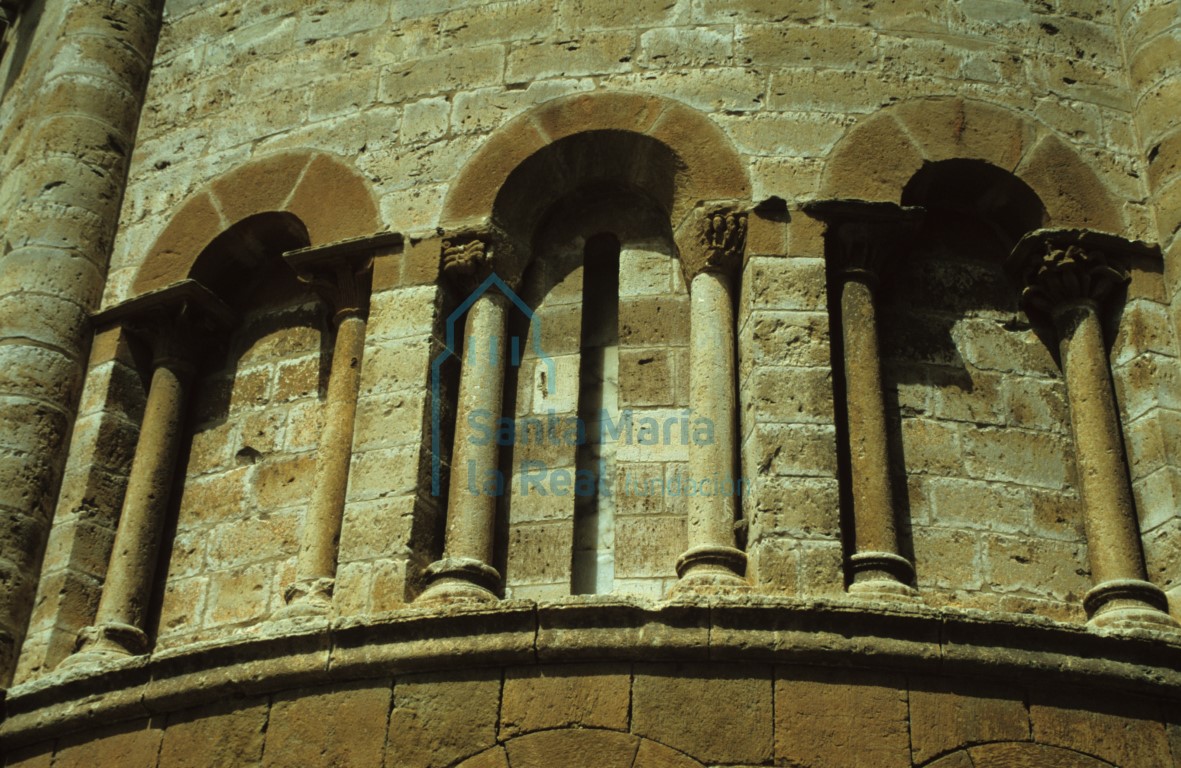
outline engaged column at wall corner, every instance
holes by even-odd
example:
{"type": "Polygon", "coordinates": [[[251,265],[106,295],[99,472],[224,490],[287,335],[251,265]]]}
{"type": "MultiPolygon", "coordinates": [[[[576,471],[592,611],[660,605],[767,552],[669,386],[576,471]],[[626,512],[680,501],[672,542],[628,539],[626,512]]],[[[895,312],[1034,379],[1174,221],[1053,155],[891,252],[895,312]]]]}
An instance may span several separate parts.
{"type": "Polygon", "coordinates": [[[146,621],[181,438],[185,408],[195,367],[195,351],[208,344],[207,336],[233,326],[233,313],[215,296],[196,281],[188,280],[142,295],[95,317],[97,328],[121,323],[131,336],[140,338],[152,352],[152,371],[145,410],[107,572],[94,625],[82,630],[80,650],[62,663],[72,665],[111,657],[146,653],[150,649],[146,621]]]}
{"type": "Polygon", "coordinates": [[[745,589],[746,555],[735,546],[736,492],[725,492],[739,487],[735,433],[736,397],[734,291],[735,275],[742,267],[747,221],[747,213],[730,206],[709,211],[703,220],[699,253],[682,254],[690,296],[690,405],[696,418],[707,419],[713,426],[713,440],[689,444],[689,472],[696,479],[714,478],[711,492],[688,496],[688,549],[677,559],[676,568],[680,581],[677,590],[694,592],[745,589]]]}
{"type": "Polygon", "coordinates": [[[1104,333],[1104,313],[1113,306],[1129,276],[1123,264],[1126,258],[1148,247],[1110,235],[1082,230],[1035,230],[1021,239],[1006,265],[1011,277],[1021,291],[1022,306],[1032,320],[1050,324],[1057,333],[1061,363],[1066,380],[1092,577],[1095,586],[1085,595],[1084,606],[1092,624],[1106,626],[1150,626],[1172,625],[1166,596],[1158,586],[1148,582],[1114,395],[1104,333]]]}
{"type": "MultiPolygon", "coordinates": [[[[441,256],[444,274],[457,292],[458,304],[450,318],[464,317],[463,349],[457,405],[457,419],[451,453],[444,549],[443,556],[426,569],[426,587],[417,602],[478,601],[497,601],[501,586],[501,575],[493,566],[496,509],[500,497],[496,489],[485,487],[486,478],[499,472],[499,448],[497,440],[484,438],[464,416],[474,413],[486,414],[490,423],[496,423],[502,415],[506,357],[506,339],[509,296],[505,293],[512,290],[497,272],[497,267],[507,267],[507,237],[490,229],[458,233],[443,240],[441,256]]],[[[448,352],[458,355],[453,329],[447,329],[448,352]]]]}
{"type": "Polygon", "coordinates": [[[923,215],[923,209],[884,203],[834,200],[806,205],[805,212],[826,222],[826,256],[831,280],[837,281],[843,353],[853,512],[852,550],[849,556],[850,592],[881,597],[906,597],[913,594],[914,565],[901,554],[890,472],[891,460],[888,440],[877,321],[876,295],[892,262],[904,256],[906,241],[923,215]]]}
{"type": "Polygon", "coordinates": [[[302,282],[313,286],[328,307],[334,331],[333,353],[328,381],[323,430],[318,448],[314,488],[305,519],[297,559],[296,580],[284,592],[285,605],[275,616],[279,619],[310,615],[327,615],[331,610],[337,566],[338,551],[350,470],[371,283],[373,261],[379,250],[402,247],[402,236],[397,233],[383,233],[379,235],[293,251],[283,256],[302,282]]]}

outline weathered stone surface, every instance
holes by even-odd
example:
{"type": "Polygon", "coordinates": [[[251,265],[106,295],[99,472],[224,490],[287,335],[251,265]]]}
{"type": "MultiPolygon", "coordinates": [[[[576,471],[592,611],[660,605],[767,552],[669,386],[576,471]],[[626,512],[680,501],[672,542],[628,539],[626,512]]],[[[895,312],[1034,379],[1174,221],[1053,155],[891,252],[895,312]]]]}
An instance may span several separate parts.
{"type": "Polygon", "coordinates": [[[389,715],[389,728],[387,748],[387,765],[449,766],[454,761],[487,748],[495,742],[501,689],[501,676],[499,670],[482,673],[443,673],[401,677],[395,683],[394,706],[389,715]]]}
{"type": "Polygon", "coordinates": [[[1030,734],[1029,716],[1020,690],[992,685],[970,685],[966,681],[932,680],[911,681],[909,695],[911,722],[911,748],[914,761],[920,763],[960,745],[993,740],[1026,740],[1030,734]]]}
{"type": "Polygon", "coordinates": [[[773,739],[771,718],[772,698],[771,670],[767,667],[738,665],[730,666],[682,665],[674,667],[637,666],[633,685],[632,728],[635,733],[683,751],[705,761],[758,763],[771,757],[773,739]]]}
{"type": "Polygon", "coordinates": [[[869,675],[838,671],[833,672],[778,668],[775,682],[776,759],[786,765],[856,766],[866,764],[906,767],[910,765],[906,681],[900,676],[869,675]]]}
{"type": "Polygon", "coordinates": [[[266,742],[262,766],[315,765],[380,765],[385,748],[386,724],[389,716],[391,690],[388,682],[363,681],[356,683],[335,685],[327,688],[291,691],[275,698],[266,727],[266,742]]]}
{"type": "Polygon", "coordinates": [[[579,665],[530,668],[506,672],[500,719],[500,734],[502,739],[531,731],[576,726],[626,731],[628,725],[630,698],[630,671],[626,666],[608,665],[579,665]]]}
{"type": "Polygon", "coordinates": [[[245,765],[257,765],[261,759],[268,722],[269,703],[265,701],[250,700],[224,703],[205,708],[177,713],[170,716],[161,747],[159,761],[160,768],[228,768],[245,765]]]}
{"type": "Polygon", "coordinates": [[[1034,740],[1095,755],[1118,765],[1167,765],[1171,759],[1168,738],[1159,707],[1148,700],[1132,697],[1121,697],[1117,701],[1095,699],[1081,691],[1060,690],[1052,691],[1035,690],[1030,695],[1029,712],[1034,740]]]}
{"type": "Polygon", "coordinates": [[[57,746],[53,761],[54,765],[66,768],[90,768],[97,765],[117,765],[132,768],[156,768],[162,734],[161,724],[155,721],[139,720],[123,725],[88,733],[60,742],[57,746]]]}

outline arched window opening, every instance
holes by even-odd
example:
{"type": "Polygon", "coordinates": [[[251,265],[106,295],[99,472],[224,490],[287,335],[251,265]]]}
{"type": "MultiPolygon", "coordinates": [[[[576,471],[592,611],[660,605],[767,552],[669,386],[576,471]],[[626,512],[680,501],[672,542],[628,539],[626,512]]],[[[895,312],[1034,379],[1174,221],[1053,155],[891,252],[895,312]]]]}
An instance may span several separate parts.
{"type": "Polygon", "coordinates": [[[681,441],[682,416],[688,412],[688,298],[666,212],[641,190],[622,185],[593,184],[553,204],[532,238],[532,259],[520,289],[534,315],[512,333],[521,339],[522,363],[506,384],[505,415],[515,417],[517,438],[501,459],[510,480],[503,502],[499,540],[506,542],[499,557],[508,596],[551,599],[572,594],[627,593],[661,597],[676,579],[675,564],[687,534],[685,499],[666,489],[686,474],[688,446],[681,441]],[[540,329],[542,361],[527,340],[533,325],[540,329]]]}

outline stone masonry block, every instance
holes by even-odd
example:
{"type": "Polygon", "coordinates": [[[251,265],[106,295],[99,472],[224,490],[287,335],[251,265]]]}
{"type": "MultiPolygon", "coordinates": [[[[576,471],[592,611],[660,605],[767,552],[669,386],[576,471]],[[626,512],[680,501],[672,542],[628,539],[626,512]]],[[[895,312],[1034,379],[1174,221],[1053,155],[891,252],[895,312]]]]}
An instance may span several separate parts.
{"type": "Polygon", "coordinates": [[[770,668],[757,665],[637,665],[633,689],[632,726],[633,732],[690,754],[703,761],[718,763],[760,763],[771,758],[773,737],[772,706],[772,677],[770,668]]]}
{"type": "Polygon", "coordinates": [[[537,730],[572,727],[603,728],[624,731],[628,728],[631,674],[628,665],[595,664],[524,668],[506,671],[499,733],[502,739],[537,730]]]}
{"type": "Polygon", "coordinates": [[[275,696],[266,730],[266,741],[262,765],[266,768],[302,765],[377,766],[382,764],[387,719],[390,711],[391,688],[388,681],[363,681],[319,688],[291,691],[275,696]]]}
{"type": "Polygon", "coordinates": [[[1017,688],[992,686],[976,681],[929,679],[919,679],[910,681],[911,747],[915,763],[922,763],[939,754],[968,743],[999,740],[1027,740],[1030,736],[1029,716],[1025,708],[1023,691],[1017,688]]]}
{"type": "Polygon", "coordinates": [[[782,765],[849,767],[872,765],[881,768],[907,768],[911,765],[909,752],[910,740],[906,683],[902,676],[844,671],[784,668],[777,670],[775,688],[776,760],[782,765]]]}
{"type": "Polygon", "coordinates": [[[1171,761],[1169,744],[1159,703],[1126,694],[1101,699],[1081,691],[1032,688],[1030,696],[1030,718],[1033,738],[1040,743],[1051,744],[1095,755],[1120,766],[1170,765],[1171,761]]]}
{"type": "Polygon", "coordinates": [[[231,701],[171,715],[164,735],[160,755],[160,768],[234,768],[245,765],[255,765],[261,760],[269,706],[266,700],[231,701]]]}
{"type": "Polygon", "coordinates": [[[59,742],[53,763],[56,768],[93,768],[97,766],[117,766],[129,768],[156,768],[162,733],[162,723],[152,720],[137,720],[126,724],[75,735],[59,742]]]}
{"type": "Polygon", "coordinates": [[[484,672],[438,673],[405,676],[396,680],[394,692],[394,708],[390,714],[386,766],[414,766],[424,768],[441,768],[495,744],[501,691],[501,674],[498,669],[484,672]]]}

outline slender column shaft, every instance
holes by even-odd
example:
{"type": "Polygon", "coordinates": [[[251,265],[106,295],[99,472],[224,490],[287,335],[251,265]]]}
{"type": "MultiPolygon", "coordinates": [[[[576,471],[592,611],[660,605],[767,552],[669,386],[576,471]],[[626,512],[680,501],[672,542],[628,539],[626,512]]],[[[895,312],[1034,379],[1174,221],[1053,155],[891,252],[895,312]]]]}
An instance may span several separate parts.
{"type": "MultiPolygon", "coordinates": [[[[696,482],[713,477],[734,480],[735,454],[735,374],[732,300],[728,276],[704,271],[694,278],[691,286],[690,371],[690,397],[694,407],[694,417],[712,421],[714,437],[713,442],[689,443],[689,470],[696,482]]],[[[735,495],[716,493],[689,496],[688,519],[689,547],[734,547],[735,495]]]]}
{"type": "Polygon", "coordinates": [[[465,322],[465,356],[458,395],[459,415],[452,458],[453,467],[449,492],[449,510],[445,544],[445,557],[468,558],[489,564],[493,556],[493,528],[497,496],[483,487],[487,478],[498,469],[499,447],[495,440],[478,439],[468,424],[467,415],[478,412],[489,415],[493,424],[501,415],[505,369],[504,348],[506,305],[504,298],[498,294],[486,293],[471,306],[465,322]]]}
{"type": "Polygon", "coordinates": [[[136,654],[148,651],[145,619],[152,593],[161,540],[180,443],[184,411],[193,370],[191,365],[168,354],[157,355],[140,432],[106,578],[97,612],[95,626],[83,631],[87,643],[82,652],[136,654]]]}
{"type": "Polygon", "coordinates": [[[891,204],[835,200],[813,204],[809,212],[827,222],[826,251],[839,292],[852,503],[852,544],[849,556],[850,592],[903,598],[913,595],[914,566],[901,552],[894,501],[877,317],[878,283],[886,277],[905,252],[905,242],[922,217],[921,209],[899,207],[891,204]]]}
{"type": "Polygon", "coordinates": [[[736,473],[738,467],[735,428],[736,409],[735,330],[732,288],[734,275],[740,268],[745,240],[746,217],[744,212],[720,209],[704,219],[702,252],[699,263],[689,265],[694,270],[690,283],[690,397],[694,420],[703,419],[712,423],[713,440],[689,443],[689,470],[694,480],[711,490],[687,497],[688,549],[677,559],[676,570],[681,580],[679,588],[694,591],[745,589],[746,554],[737,548],[734,528],[741,485],[736,473]]]}
{"type": "Polygon", "coordinates": [[[897,552],[898,546],[890,478],[890,464],[883,394],[874,292],[869,280],[859,273],[845,278],[841,291],[841,304],[844,359],[855,527],[855,552],[897,552]]]}
{"type": "Polygon", "coordinates": [[[309,604],[300,606],[319,613],[328,608],[337,566],[338,547],[346,499],[366,328],[366,322],[361,312],[350,310],[338,314],[332,363],[328,382],[324,426],[319,445],[314,488],[301,538],[301,544],[297,561],[297,582],[289,588],[286,596],[289,603],[300,600],[309,604]]]}
{"type": "Polygon", "coordinates": [[[458,417],[452,453],[444,557],[429,568],[427,574],[429,586],[420,599],[495,599],[501,576],[491,565],[493,558],[496,508],[499,494],[499,447],[495,439],[487,439],[474,430],[467,418],[477,412],[494,424],[501,416],[504,384],[507,299],[501,294],[490,291],[480,295],[468,310],[465,322],[465,350],[461,369],[457,408],[458,417]]]}
{"type": "Polygon", "coordinates": [[[1135,253],[1139,246],[1114,236],[1082,230],[1038,230],[1021,239],[1007,264],[1012,278],[1022,290],[1022,303],[1031,317],[1052,320],[1058,334],[1061,363],[1066,380],[1093,586],[1083,601],[1092,624],[1129,627],[1176,625],[1168,613],[1168,601],[1162,590],[1147,578],[1103,331],[1100,302],[1112,297],[1116,288],[1130,279],[1123,265],[1124,253],[1135,253]]]}
{"type": "Polygon", "coordinates": [[[1130,485],[1127,476],[1123,444],[1114,416],[1116,409],[1099,316],[1094,302],[1082,301],[1061,308],[1055,317],[1060,333],[1061,360],[1065,372],[1082,496],[1085,502],[1085,521],[1092,575],[1097,584],[1117,579],[1146,579],[1130,485]]]}

